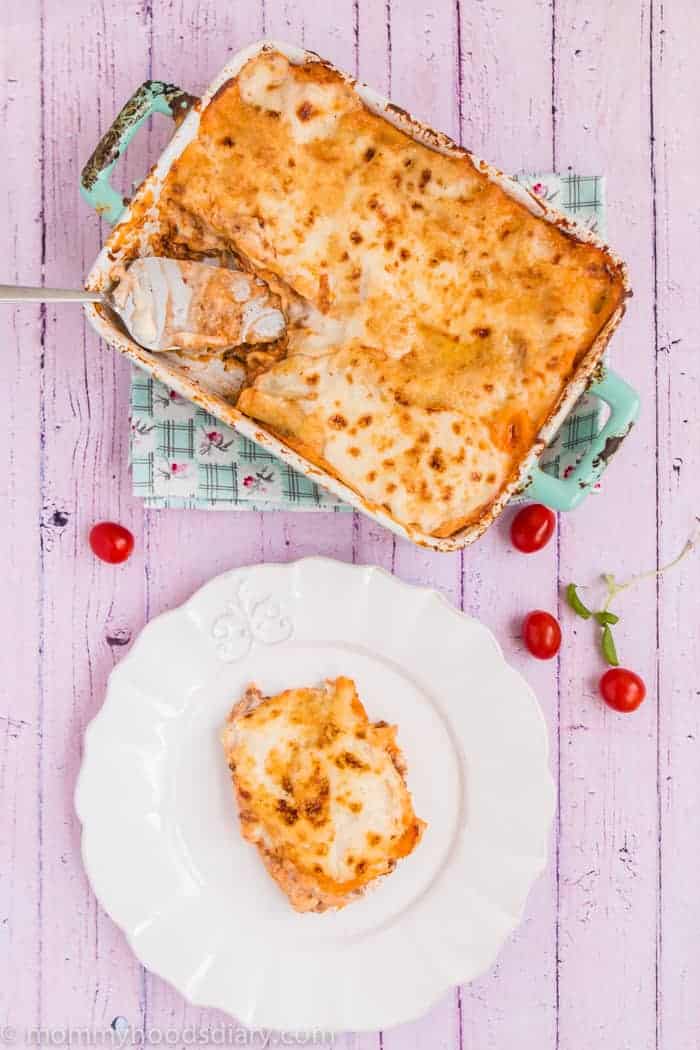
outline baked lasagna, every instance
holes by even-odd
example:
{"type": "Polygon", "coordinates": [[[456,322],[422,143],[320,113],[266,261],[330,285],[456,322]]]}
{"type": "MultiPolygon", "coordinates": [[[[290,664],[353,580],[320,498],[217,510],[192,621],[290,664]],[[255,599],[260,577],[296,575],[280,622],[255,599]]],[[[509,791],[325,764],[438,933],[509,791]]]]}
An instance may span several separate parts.
{"type": "Polygon", "coordinates": [[[354,490],[370,511],[380,508],[407,530],[444,538],[483,519],[520,475],[521,467],[575,379],[590,374],[622,310],[626,293],[624,265],[599,243],[573,232],[564,219],[550,222],[542,205],[511,193],[480,164],[448,140],[423,131],[422,141],[368,106],[350,79],[320,60],[296,64],[271,45],[256,54],[222,86],[202,112],[198,132],[169,169],[154,208],[147,250],[162,256],[228,258],[267,283],[287,318],[284,339],[263,348],[245,345],[233,354],[246,370],[236,407],[307,459],[354,490]]]}
{"type": "Polygon", "coordinates": [[[242,835],[257,847],[265,866],[296,910],[317,912],[341,908],[365,892],[369,884],[393,871],[398,861],[415,850],[425,825],[415,814],[405,780],[406,764],[396,742],[396,728],[384,722],[370,722],[351,678],[340,677],[315,688],[297,688],[267,697],[252,685],[233,708],[221,736],[236,795],[242,835]]]}

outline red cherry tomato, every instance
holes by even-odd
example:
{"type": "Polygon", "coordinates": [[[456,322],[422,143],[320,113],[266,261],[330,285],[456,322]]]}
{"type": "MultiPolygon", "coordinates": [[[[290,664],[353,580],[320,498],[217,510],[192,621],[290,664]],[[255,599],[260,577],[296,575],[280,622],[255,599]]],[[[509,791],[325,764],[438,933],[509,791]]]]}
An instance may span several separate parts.
{"type": "Polygon", "coordinates": [[[604,673],[600,680],[599,686],[602,697],[607,705],[619,712],[628,713],[637,709],[645,698],[646,690],[643,680],[635,673],[626,669],[617,667],[610,669],[604,673]]]}
{"type": "Polygon", "coordinates": [[[521,509],[515,516],[511,525],[511,538],[514,546],[523,553],[531,553],[541,550],[549,541],[554,531],[556,518],[553,512],[542,504],[531,504],[521,509]]]}
{"type": "Polygon", "coordinates": [[[561,628],[556,618],[546,611],[536,610],[525,616],[522,630],[524,642],[532,655],[539,659],[549,659],[555,656],[559,650],[561,642],[561,628]]]}
{"type": "Polygon", "coordinates": [[[134,535],[123,526],[113,522],[100,522],[92,527],[89,536],[89,543],[95,555],[103,561],[113,564],[121,563],[128,559],[134,549],[134,535]]]}

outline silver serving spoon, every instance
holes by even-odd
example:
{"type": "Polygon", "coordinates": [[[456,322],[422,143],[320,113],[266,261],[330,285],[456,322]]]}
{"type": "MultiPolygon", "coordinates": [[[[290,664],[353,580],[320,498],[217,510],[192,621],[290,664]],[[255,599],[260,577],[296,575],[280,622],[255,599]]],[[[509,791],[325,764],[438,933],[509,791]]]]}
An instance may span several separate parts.
{"type": "Polygon", "coordinates": [[[203,263],[156,257],[146,257],[136,260],[123,270],[114,289],[109,293],[0,285],[0,302],[87,302],[100,303],[116,313],[133,339],[143,347],[152,351],[226,349],[244,344],[270,343],[281,336],[285,326],[285,316],[275,305],[266,284],[252,275],[203,263]]]}

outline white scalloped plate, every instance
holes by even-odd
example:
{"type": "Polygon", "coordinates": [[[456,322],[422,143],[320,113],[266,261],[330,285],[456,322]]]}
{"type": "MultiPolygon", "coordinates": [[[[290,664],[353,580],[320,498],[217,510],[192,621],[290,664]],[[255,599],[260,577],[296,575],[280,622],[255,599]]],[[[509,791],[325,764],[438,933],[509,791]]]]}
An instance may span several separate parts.
{"type": "Polygon", "coordinates": [[[546,864],[547,840],[554,809],[554,786],[548,769],[546,728],[537,701],[525,682],[507,663],[488,629],[458,612],[437,592],[407,585],[382,570],[312,557],[287,565],[268,564],[234,570],[210,581],[182,606],[153,620],[111,676],[104,706],[86,730],[84,757],[76,791],[84,863],[95,893],[145,966],[170,982],[191,1002],[223,1009],[250,1026],[288,1030],[374,1030],[419,1016],[453,984],[469,981],[492,965],[501,944],[519,922],[530,886],[546,864]],[[363,898],[337,913],[297,915],[265,872],[255,850],[240,838],[229,776],[217,735],[232,703],[251,680],[268,692],[341,674],[353,676],[371,719],[397,723],[416,811],[429,825],[417,850],[363,898]]]}

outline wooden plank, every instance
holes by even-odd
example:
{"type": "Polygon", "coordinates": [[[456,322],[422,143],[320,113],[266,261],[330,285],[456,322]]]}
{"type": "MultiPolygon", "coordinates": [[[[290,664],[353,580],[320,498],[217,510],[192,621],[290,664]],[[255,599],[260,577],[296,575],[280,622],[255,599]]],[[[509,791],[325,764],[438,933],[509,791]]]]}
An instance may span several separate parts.
{"type": "MultiPolygon", "coordinates": [[[[385,27],[376,25],[379,13],[370,14],[368,2],[361,5],[360,28],[369,30],[373,23],[376,36],[366,62],[363,53],[364,34],[360,34],[360,69],[363,76],[379,87],[386,86],[393,101],[437,128],[454,135],[457,130],[456,69],[456,28],[453,6],[448,4],[424,7],[405,0],[393,0],[385,6],[385,27]],[[385,44],[386,72],[379,80],[381,56],[380,40],[385,44]]],[[[379,551],[372,545],[385,563],[391,549],[391,567],[397,575],[408,581],[436,586],[458,606],[460,593],[460,556],[422,550],[405,540],[398,539],[390,545],[384,540],[379,551]]],[[[408,1046],[416,1048],[457,1045],[459,1037],[459,1016],[457,994],[452,990],[419,1021],[384,1032],[383,1047],[387,1050],[408,1046]]],[[[364,536],[371,540],[374,530],[365,527],[364,536]]]]}
{"type": "MultiPolygon", "coordinates": [[[[454,136],[458,135],[457,72],[457,38],[454,8],[450,5],[424,8],[407,0],[394,0],[386,6],[387,22],[386,31],[388,70],[392,100],[422,120],[454,136]]],[[[393,571],[405,580],[437,587],[456,605],[460,605],[461,583],[461,562],[459,554],[446,554],[423,550],[404,540],[397,540],[393,552],[393,571]]],[[[422,1031],[427,1031],[430,1025],[429,1018],[422,1031]]]]}
{"type": "MultiPolygon", "coordinates": [[[[588,1049],[625,1045],[641,1049],[656,1044],[655,948],[657,896],[657,696],[653,686],[656,625],[653,590],[641,588],[619,602],[622,620],[616,631],[621,660],[642,674],[652,687],[649,701],[634,717],[623,717],[605,708],[597,696],[597,681],[604,667],[595,650],[595,629],[564,615],[567,643],[562,649],[561,778],[559,973],[559,1038],[561,1047],[579,1047],[583,1031],[588,1049]]],[[[652,187],[650,175],[649,3],[596,5],[594,18],[573,0],[556,0],[556,156],[559,167],[607,173],[610,241],[630,263],[635,296],[610,352],[614,366],[640,391],[643,413],[638,426],[606,474],[602,494],[565,519],[561,531],[561,582],[589,583],[606,570],[624,577],[654,564],[656,556],[655,357],[653,342],[652,187]]]]}
{"type": "Polygon", "coordinates": [[[551,55],[552,29],[552,0],[536,0],[522,13],[516,4],[490,6],[459,3],[461,59],[458,86],[458,103],[461,116],[464,145],[508,172],[552,170],[551,55]]]}
{"type": "MultiPolygon", "coordinates": [[[[100,346],[75,306],[50,306],[46,308],[42,488],[44,514],[51,521],[57,512],[67,519],[50,545],[44,545],[44,590],[40,611],[46,634],[41,655],[45,699],[42,716],[41,787],[42,815],[37,844],[42,875],[41,971],[37,974],[42,1008],[35,1022],[61,1027],[67,1020],[103,1029],[118,1012],[134,1023],[141,1016],[142,971],[117,929],[101,912],[87,883],[80,860],[78,823],[73,810],[72,793],[79,764],[83,727],[102,702],[106,678],[124,643],[143,624],[143,548],[141,540],[141,508],[131,500],[127,466],[128,366],[110,349],[100,346]],[[139,550],[126,566],[115,568],[96,561],[87,544],[87,532],[94,520],[117,518],[136,532],[139,550]]],[[[46,257],[44,276],[47,284],[79,288],[100,244],[99,222],[78,199],[78,173],[115,107],[148,73],[148,27],[138,0],[115,8],[92,0],[76,9],[74,5],[44,5],[43,33],[35,23],[31,33],[42,45],[44,172],[43,229],[46,257]]]]}
{"type": "MultiPolygon", "coordinates": [[[[0,383],[4,392],[4,435],[0,454],[3,508],[2,522],[3,636],[5,640],[0,657],[0,866],[0,985],[3,989],[0,1025],[25,1025],[33,1022],[40,1009],[38,981],[26,979],[27,970],[36,972],[40,964],[42,902],[40,859],[37,852],[42,794],[40,789],[41,719],[44,691],[38,655],[42,647],[42,624],[37,613],[41,600],[41,543],[60,538],[60,527],[54,526],[51,515],[43,519],[40,487],[41,471],[40,408],[42,320],[40,308],[1,306],[0,311],[0,383]]],[[[5,18],[0,43],[0,132],[4,144],[0,178],[0,214],[3,218],[5,255],[0,279],[7,282],[41,283],[41,66],[39,44],[26,48],[27,26],[39,27],[39,3],[29,1],[20,16],[5,18]]]]}
{"type": "MultiPolygon", "coordinates": [[[[334,62],[339,68],[353,70],[355,61],[355,12],[352,0],[342,0],[331,5],[319,5],[311,0],[264,0],[265,37],[301,45],[334,62]]],[[[353,558],[354,515],[349,513],[337,514],[289,512],[264,515],[261,524],[264,559],[271,561],[287,561],[316,554],[339,558],[348,562],[353,558]]]]}
{"type": "MultiPolygon", "coordinates": [[[[700,77],[695,51],[700,32],[700,11],[697,6],[665,5],[657,1],[653,8],[652,41],[654,143],[653,168],[656,191],[657,393],[659,529],[658,558],[663,565],[680,551],[700,511],[700,363],[698,359],[697,318],[700,305],[700,265],[696,248],[700,228],[696,202],[696,175],[699,158],[696,137],[685,133],[679,115],[697,106],[700,77]]],[[[700,982],[700,946],[697,935],[699,913],[696,876],[700,866],[700,828],[696,817],[700,803],[700,658],[697,642],[697,586],[700,576],[697,554],[660,582],[659,593],[657,689],[659,701],[658,774],[660,814],[659,841],[660,845],[657,1002],[658,1046],[675,1050],[690,1050],[700,1044],[700,1017],[696,995],[700,982]]]]}
{"type": "MultiPolygon", "coordinates": [[[[387,97],[391,97],[392,75],[390,50],[391,42],[391,5],[373,2],[369,0],[358,0],[356,8],[356,28],[353,71],[360,79],[387,97]]],[[[353,549],[353,560],[358,563],[379,565],[388,571],[394,571],[396,554],[396,537],[363,514],[355,514],[354,518],[353,549]]]]}
{"type": "MultiPolygon", "coordinates": [[[[357,7],[353,0],[337,0],[335,4],[319,5],[312,0],[265,0],[265,37],[301,44],[333,62],[341,69],[354,71],[357,58],[356,25],[357,7]]],[[[349,561],[356,557],[356,540],[359,515],[352,513],[280,513],[263,515],[261,525],[264,559],[270,561],[286,561],[305,556],[319,554],[349,561]]],[[[335,1038],[334,1045],[349,1050],[374,1050],[380,1045],[378,1035],[345,1033],[335,1038]]]]}
{"type": "MultiPolygon", "coordinates": [[[[262,515],[242,512],[168,511],[151,511],[146,514],[146,545],[149,569],[146,588],[147,614],[149,618],[182,602],[210,578],[232,567],[262,561],[262,515]]],[[[160,19],[154,11],[151,26],[151,61],[155,77],[176,82],[186,89],[197,93],[202,92],[220,69],[236,51],[262,35],[262,11],[260,5],[202,4],[192,0],[180,4],[176,12],[160,19]],[[182,42],[186,38],[189,47],[183,52],[182,42]]],[[[145,976],[145,1025],[152,1028],[180,1032],[191,1029],[209,1031],[212,1039],[225,1028],[237,1031],[237,1022],[221,1012],[190,1005],[173,987],[148,972],[145,976]]],[[[152,159],[158,154],[154,145],[152,159]]]]}
{"type": "Polygon", "coordinates": [[[316,4],[309,0],[264,0],[265,37],[302,46],[319,54],[344,70],[353,71],[355,64],[355,44],[356,6],[353,0],[335,0],[334,4],[322,5],[316,4]]]}
{"type": "MultiPolygon", "coordinates": [[[[170,512],[150,512],[147,517],[147,538],[149,557],[148,604],[149,616],[178,603],[210,577],[233,566],[262,561],[282,561],[317,553],[349,559],[352,553],[352,514],[213,512],[170,512]],[[181,567],[173,581],[172,551],[176,549],[198,552],[181,567]]],[[[224,4],[207,10],[206,26],[199,17],[200,7],[196,2],[182,4],[179,21],[153,22],[153,64],[158,76],[166,75],[200,91],[234,52],[263,35],[270,37],[298,41],[304,36],[307,45],[323,50],[324,39],[336,37],[339,25],[338,11],[330,12],[324,24],[310,6],[295,5],[293,9],[266,1],[263,6],[253,5],[241,9],[224,4]],[[196,44],[183,64],[177,42],[184,26],[196,44]],[[309,25],[316,23],[315,34],[308,38],[304,27],[308,18],[309,25]],[[170,70],[174,55],[178,55],[178,68],[170,70]]],[[[150,974],[146,979],[148,1024],[181,1030],[189,1026],[211,1029],[232,1022],[221,1013],[189,1006],[174,989],[150,974]]],[[[373,1037],[369,1042],[352,1043],[358,1048],[376,1045],[373,1037]]],[[[331,55],[342,64],[342,53],[331,55]]]]}
{"type": "MultiPolygon", "coordinates": [[[[552,161],[551,62],[552,10],[549,1],[530,5],[527,17],[515,17],[512,7],[461,4],[459,94],[464,143],[477,154],[509,171],[551,171],[552,161]]],[[[534,1047],[554,1047],[556,1035],[556,828],[551,842],[548,868],[531,893],[523,924],[504,947],[494,970],[462,990],[461,1003],[464,1046],[517,1046],[526,1031],[534,1047]]],[[[508,661],[520,671],[533,688],[544,709],[550,731],[551,767],[556,775],[558,759],[558,662],[537,662],[525,651],[520,638],[521,618],[534,607],[557,612],[557,537],[539,554],[524,556],[511,548],[509,531],[514,512],[509,509],[477,544],[463,552],[463,607],[488,625],[504,647],[508,661]]]]}

